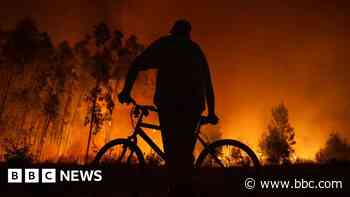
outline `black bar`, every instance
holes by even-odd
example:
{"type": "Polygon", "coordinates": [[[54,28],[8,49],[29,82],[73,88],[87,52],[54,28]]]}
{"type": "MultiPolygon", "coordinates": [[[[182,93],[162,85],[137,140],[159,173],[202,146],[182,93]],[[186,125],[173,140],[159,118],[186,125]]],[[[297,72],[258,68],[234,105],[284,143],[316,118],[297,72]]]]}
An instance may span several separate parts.
{"type": "Polygon", "coordinates": [[[157,130],[161,130],[160,127],[161,126],[155,125],[154,125],[146,123],[140,123],[140,125],[138,126],[145,128],[153,129],[157,130]]]}
{"type": "Polygon", "coordinates": [[[143,137],[143,140],[158,154],[164,161],[165,157],[165,154],[149,136],[148,138],[148,136],[145,132],[141,130],[138,134],[139,134],[142,139],[143,137]]]}

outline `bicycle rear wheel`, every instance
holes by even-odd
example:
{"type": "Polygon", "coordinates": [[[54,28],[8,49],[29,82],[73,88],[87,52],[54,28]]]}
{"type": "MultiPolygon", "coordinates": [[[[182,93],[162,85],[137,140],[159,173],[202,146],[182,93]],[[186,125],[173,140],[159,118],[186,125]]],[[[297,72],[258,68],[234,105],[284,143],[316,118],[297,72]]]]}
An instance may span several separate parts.
{"type": "Polygon", "coordinates": [[[109,142],[102,147],[97,154],[94,160],[93,164],[97,165],[108,166],[115,166],[136,167],[143,167],[145,163],[143,155],[140,149],[131,141],[127,139],[116,139],[109,142]]]}
{"type": "Polygon", "coordinates": [[[229,139],[221,140],[216,141],[211,144],[201,152],[195,164],[196,168],[205,167],[223,168],[246,167],[251,167],[257,169],[260,167],[260,163],[257,157],[253,151],[246,145],[238,141],[229,139]]]}

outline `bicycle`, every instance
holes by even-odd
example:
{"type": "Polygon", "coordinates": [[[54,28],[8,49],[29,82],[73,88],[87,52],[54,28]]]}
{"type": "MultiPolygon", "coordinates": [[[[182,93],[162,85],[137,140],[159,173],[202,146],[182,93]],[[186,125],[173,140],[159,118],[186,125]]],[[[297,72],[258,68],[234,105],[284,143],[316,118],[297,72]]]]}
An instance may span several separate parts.
{"type": "MultiPolygon", "coordinates": [[[[133,130],[131,135],[127,138],[114,139],[103,146],[98,152],[92,164],[102,164],[106,165],[110,164],[115,165],[115,164],[131,166],[137,166],[142,167],[146,164],[144,156],[137,144],[137,137],[140,136],[161,159],[165,160],[165,154],[157,145],[146,133],[142,128],[146,128],[156,130],[160,130],[160,126],[143,122],[144,117],[148,116],[150,112],[157,112],[156,106],[140,105],[133,101],[132,103],[134,106],[130,114],[133,117],[137,118],[136,125],[133,130]],[[117,149],[117,148],[121,148],[121,150],[117,149]]],[[[203,138],[205,138],[200,130],[201,125],[209,123],[206,117],[202,116],[197,124],[196,133],[197,142],[198,140],[203,147],[203,148],[196,160],[194,164],[196,168],[205,167],[215,167],[228,168],[237,166],[250,167],[257,169],[260,167],[260,163],[255,153],[246,145],[239,141],[231,139],[221,139],[210,143],[203,138]]]]}

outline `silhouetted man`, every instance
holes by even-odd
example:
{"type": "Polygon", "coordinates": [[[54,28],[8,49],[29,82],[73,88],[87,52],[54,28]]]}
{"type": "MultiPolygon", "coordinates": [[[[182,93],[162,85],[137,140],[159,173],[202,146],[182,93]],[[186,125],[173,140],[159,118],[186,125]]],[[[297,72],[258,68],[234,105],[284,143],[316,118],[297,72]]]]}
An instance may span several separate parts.
{"type": "Polygon", "coordinates": [[[190,187],[193,164],[193,151],[195,144],[195,135],[194,131],[202,113],[205,109],[205,103],[207,103],[208,111],[208,121],[216,125],[218,119],[215,114],[214,101],[214,94],[208,64],[204,54],[198,45],[192,41],[190,36],[191,28],[191,24],[185,20],[180,20],[175,23],[170,32],[170,35],[162,37],[153,43],[141,54],[136,58],[132,64],[127,76],[124,88],[119,95],[119,99],[121,103],[127,102],[131,101],[130,93],[134,82],[139,71],[153,68],[158,69],[156,89],[154,98],[154,102],[158,109],[164,149],[166,154],[166,163],[169,173],[177,192],[190,189],[190,187]]]}

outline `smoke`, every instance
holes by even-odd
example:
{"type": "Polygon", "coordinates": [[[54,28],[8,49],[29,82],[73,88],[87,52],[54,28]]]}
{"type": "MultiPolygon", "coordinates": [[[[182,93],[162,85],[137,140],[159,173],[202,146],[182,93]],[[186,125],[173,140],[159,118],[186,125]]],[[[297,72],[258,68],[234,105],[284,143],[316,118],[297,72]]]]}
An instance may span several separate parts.
{"type": "Polygon", "coordinates": [[[0,24],[8,28],[13,27],[17,21],[25,17],[30,17],[35,19],[41,30],[48,32],[55,42],[59,42],[64,39],[71,42],[75,42],[83,37],[86,33],[91,31],[93,26],[94,25],[101,21],[106,21],[113,27],[120,27],[122,8],[124,0],[91,0],[87,1],[83,0],[49,0],[51,1],[43,0],[13,0],[11,1],[7,1],[1,2],[0,13],[0,24]]]}
{"type": "Polygon", "coordinates": [[[350,88],[349,84],[350,68],[347,54],[350,45],[349,38],[349,7],[347,2],[342,0],[326,1],[318,1],[314,0],[305,2],[288,0],[284,1],[271,0],[265,1],[252,0],[248,1],[210,0],[193,1],[183,0],[124,0],[95,0],[91,1],[75,0],[66,1],[22,0],[13,0],[2,3],[0,10],[0,23],[9,26],[14,25],[16,21],[25,16],[33,16],[38,22],[40,28],[49,32],[56,42],[65,39],[74,42],[78,40],[87,32],[91,31],[92,26],[101,20],[105,20],[113,27],[118,27],[130,34],[137,34],[143,43],[148,43],[162,35],[167,34],[173,22],[179,18],[188,18],[193,24],[193,39],[200,44],[206,54],[210,65],[216,93],[217,110],[221,120],[220,127],[224,137],[237,138],[256,149],[259,137],[266,127],[271,115],[271,108],[283,101],[289,110],[291,122],[296,132],[296,152],[299,156],[312,158],[324,143],[329,133],[336,130],[342,135],[350,137],[350,88]]]}
{"type": "Polygon", "coordinates": [[[284,101],[289,110],[291,122],[296,131],[296,151],[298,156],[313,158],[315,153],[324,143],[329,133],[334,130],[338,131],[344,136],[350,137],[349,119],[350,115],[350,89],[349,82],[350,70],[348,66],[350,62],[345,53],[349,50],[349,24],[344,23],[349,20],[349,7],[347,2],[338,0],[330,2],[310,1],[306,2],[286,1],[229,1],[225,0],[213,1],[206,0],[198,1],[171,0],[167,1],[140,1],[132,0],[127,2],[128,12],[123,15],[123,23],[127,29],[140,34],[145,42],[149,42],[162,35],[166,34],[174,21],[179,18],[188,18],[193,24],[193,39],[199,43],[207,55],[211,68],[213,80],[215,85],[217,109],[221,119],[221,129],[224,137],[237,138],[257,149],[257,141],[266,127],[271,115],[271,108],[284,101]]]}

